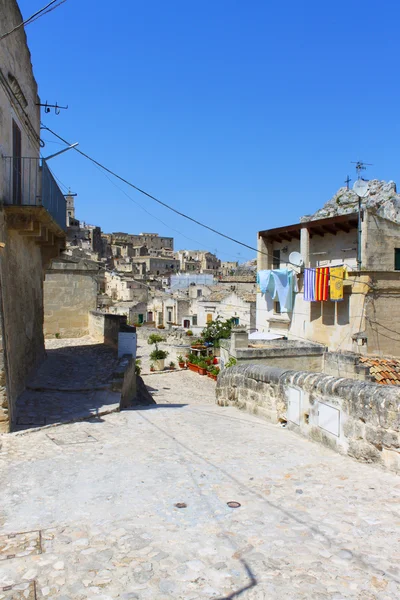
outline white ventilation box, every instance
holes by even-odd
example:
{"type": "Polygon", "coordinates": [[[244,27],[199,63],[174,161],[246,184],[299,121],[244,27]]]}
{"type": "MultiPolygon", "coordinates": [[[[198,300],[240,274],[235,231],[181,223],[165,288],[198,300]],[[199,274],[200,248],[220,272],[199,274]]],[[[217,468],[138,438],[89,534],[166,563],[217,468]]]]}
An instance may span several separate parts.
{"type": "Polygon", "coordinates": [[[296,388],[290,387],[288,389],[287,419],[287,420],[296,424],[300,425],[301,406],[302,396],[302,392],[296,388]]]}
{"type": "Polygon", "coordinates": [[[338,437],[339,437],[340,433],[340,410],[328,405],[318,401],[318,426],[328,432],[338,437]]]}

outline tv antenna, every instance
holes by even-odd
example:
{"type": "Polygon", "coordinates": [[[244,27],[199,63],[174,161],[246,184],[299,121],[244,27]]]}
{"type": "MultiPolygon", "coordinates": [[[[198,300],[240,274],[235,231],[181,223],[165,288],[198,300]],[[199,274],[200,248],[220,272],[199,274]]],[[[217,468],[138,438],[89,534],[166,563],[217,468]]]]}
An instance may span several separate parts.
{"type": "Polygon", "coordinates": [[[351,161],[351,163],[356,165],[355,169],[356,168],[358,179],[362,179],[361,175],[361,171],[366,170],[367,166],[374,166],[370,163],[366,163],[362,161],[351,161]]]}

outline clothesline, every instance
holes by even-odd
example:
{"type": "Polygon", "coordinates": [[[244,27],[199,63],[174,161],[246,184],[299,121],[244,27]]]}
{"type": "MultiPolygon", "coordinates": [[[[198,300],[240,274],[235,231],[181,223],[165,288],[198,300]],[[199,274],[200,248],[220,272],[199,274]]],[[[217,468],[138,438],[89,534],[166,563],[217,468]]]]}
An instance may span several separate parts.
{"type": "MultiPolygon", "coordinates": [[[[343,283],[347,276],[347,268],[343,264],[329,267],[306,268],[304,276],[304,300],[309,302],[318,301],[327,301],[329,297],[333,301],[342,301],[344,296],[343,289],[343,283]]],[[[281,312],[289,312],[293,311],[294,295],[298,291],[297,280],[297,275],[293,270],[285,269],[276,269],[274,270],[263,270],[258,272],[257,277],[257,281],[260,287],[260,291],[265,294],[268,293],[272,299],[278,299],[281,305],[281,312]]]]}

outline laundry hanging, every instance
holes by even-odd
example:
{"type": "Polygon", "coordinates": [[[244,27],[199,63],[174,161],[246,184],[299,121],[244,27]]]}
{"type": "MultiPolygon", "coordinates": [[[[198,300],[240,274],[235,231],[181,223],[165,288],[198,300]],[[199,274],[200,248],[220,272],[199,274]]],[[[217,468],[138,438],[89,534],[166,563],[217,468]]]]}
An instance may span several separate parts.
{"type": "Polygon", "coordinates": [[[260,287],[261,293],[270,295],[273,300],[278,299],[281,307],[281,312],[285,313],[293,311],[294,293],[298,292],[297,280],[296,275],[292,270],[286,269],[276,269],[274,270],[267,270],[259,271],[257,275],[257,282],[260,287]]]}
{"type": "Polygon", "coordinates": [[[330,297],[332,301],[339,301],[343,300],[343,283],[345,275],[344,266],[330,267],[330,297]]]}
{"type": "Polygon", "coordinates": [[[329,277],[329,271],[330,271],[329,267],[319,267],[316,269],[315,292],[315,301],[328,301],[329,277]]]}
{"type": "Polygon", "coordinates": [[[315,280],[316,274],[315,269],[311,269],[307,268],[304,272],[304,301],[315,301],[315,280]]]}

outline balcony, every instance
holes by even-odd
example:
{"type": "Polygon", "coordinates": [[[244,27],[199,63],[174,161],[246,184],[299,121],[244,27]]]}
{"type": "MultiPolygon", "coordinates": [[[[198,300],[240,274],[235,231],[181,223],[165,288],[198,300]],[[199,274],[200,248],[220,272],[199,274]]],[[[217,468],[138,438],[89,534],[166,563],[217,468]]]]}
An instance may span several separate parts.
{"type": "Polygon", "coordinates": [[[38,240],[51,245],[55,238],[64,240],[66,228],[66,200],[58,186],[45,161],[36,158],[4,157],[3,184],[3,200],[6,213],[8,226],[12,229],[18,229],[21,233],[25,230],[27,235],[36,236],[38,240]]]}

